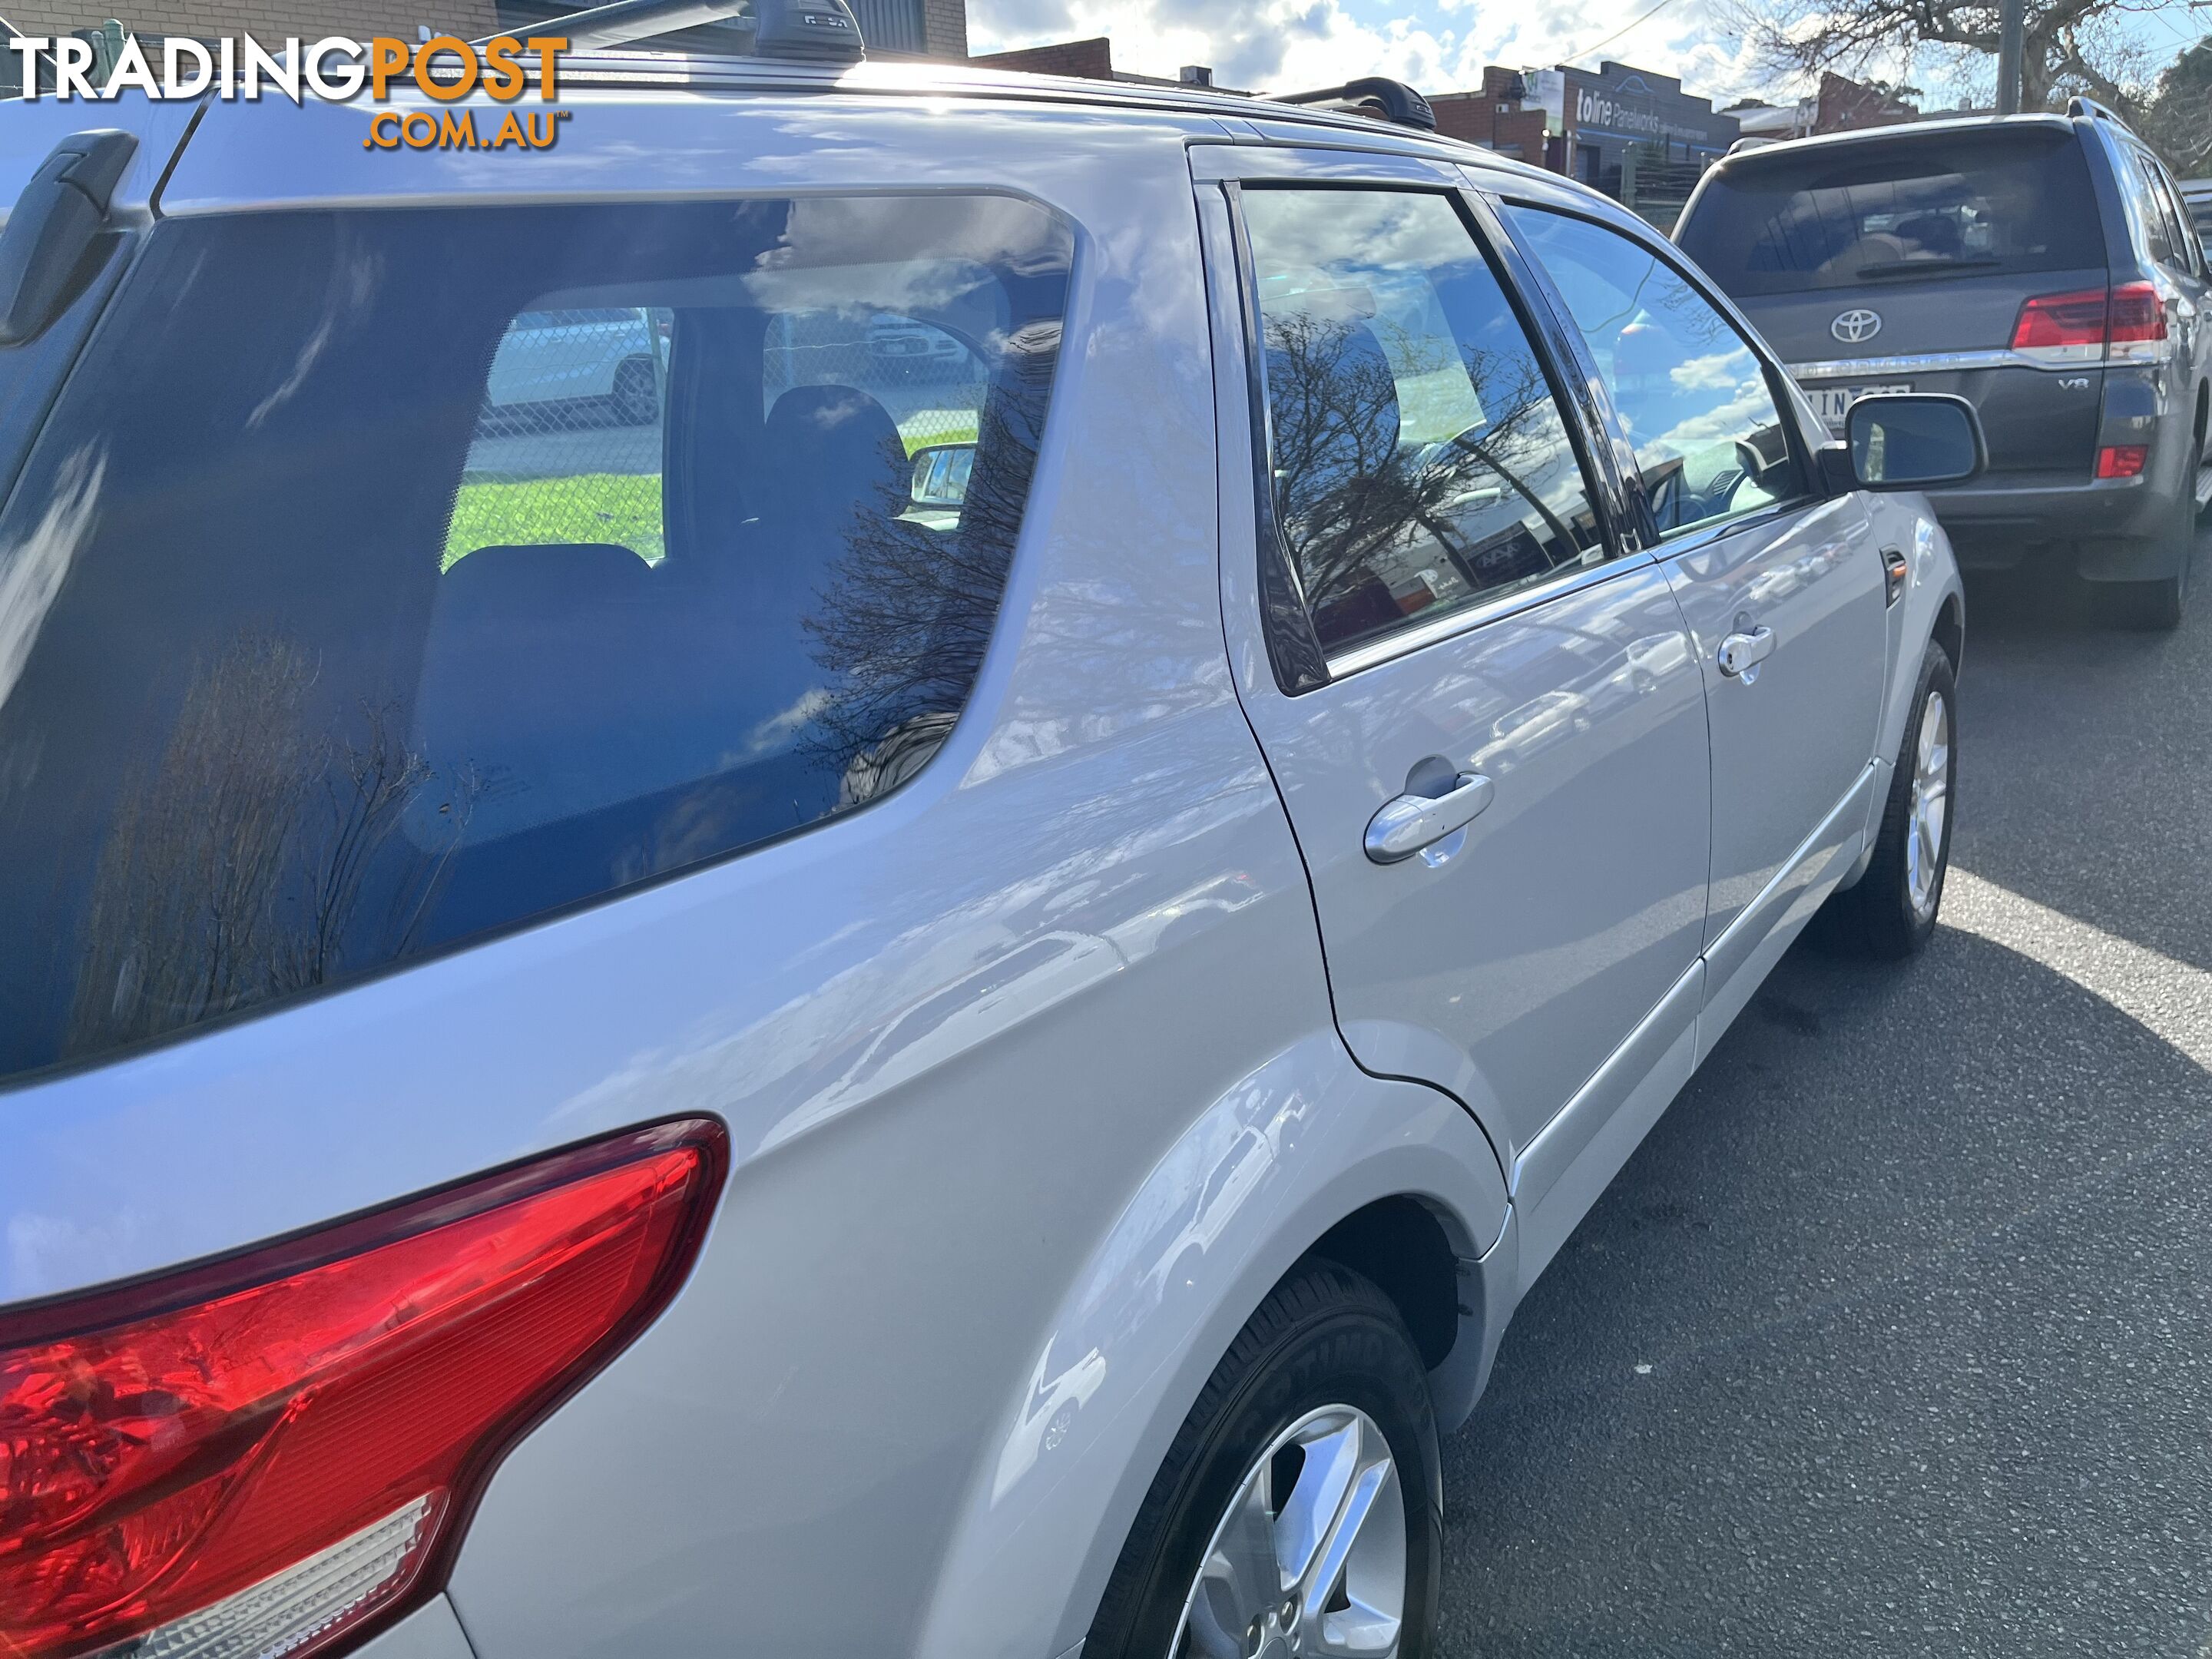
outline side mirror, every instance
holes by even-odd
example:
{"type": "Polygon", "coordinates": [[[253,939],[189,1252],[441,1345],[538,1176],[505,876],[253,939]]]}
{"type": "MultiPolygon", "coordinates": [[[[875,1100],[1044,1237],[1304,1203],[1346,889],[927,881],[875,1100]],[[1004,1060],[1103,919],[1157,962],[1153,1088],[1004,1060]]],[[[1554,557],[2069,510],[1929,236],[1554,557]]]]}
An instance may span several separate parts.
{"type": "Polygon", "coordinates": [[[1852,404],[1846,414],[1844,440],[1822,451],[1822,470],[1843,488],[1877,490],[1921,489],[1963,483],[1978,475],[1987,464],[1985,442],[1977,411],[1966,398],[1948,393],[1870,395],[1852,404]]]}
{"type": "Polygon", "coordinates": [[[914,506],[954,509],[963,505],[972,473],[975,447],[973,443],[928,445],[915,451],[911,458],[913,467],[910,497],[914,506]]]}

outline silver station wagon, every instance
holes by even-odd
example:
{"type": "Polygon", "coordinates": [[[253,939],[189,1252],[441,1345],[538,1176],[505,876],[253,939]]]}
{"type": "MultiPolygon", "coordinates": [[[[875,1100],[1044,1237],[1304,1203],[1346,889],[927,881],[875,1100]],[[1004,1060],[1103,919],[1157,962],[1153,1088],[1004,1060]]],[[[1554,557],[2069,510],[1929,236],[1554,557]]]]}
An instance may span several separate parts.
{"type": "Polygon", "coordinates": [[[1516,1302],[1806,924],[1889,957],[1928,939],[1945,879],[1963,605],[1947,541],[1915,489],[1973,476],[1980,429],[1959,399],[1869,396],[1832,436],[1730,305],[1646,226],[1578,186],[1420,131],[1418,100],[1377,82],[1289,102],[902,65],[580,52],[564,68],[559,144],[529,155],[365,148],[362,106],[16,101],[0,122],[0,1649],[12,1655],[550,1659],[755,1654],[1032,1659],[1429,1653],[1438,1613],[1441,1436],[1470,1412],[1516,1302]]]}

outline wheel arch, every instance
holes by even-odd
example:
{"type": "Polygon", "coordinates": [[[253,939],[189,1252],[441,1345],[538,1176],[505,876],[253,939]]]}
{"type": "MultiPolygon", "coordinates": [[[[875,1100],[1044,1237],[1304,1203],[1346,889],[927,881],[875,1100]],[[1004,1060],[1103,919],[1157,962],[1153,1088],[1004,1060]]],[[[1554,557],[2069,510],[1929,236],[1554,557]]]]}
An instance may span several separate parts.
{"type": "Polygon", "coordinates": [[[1440,1426],[1453,1426],[1455,1398],[1486,1371],[1515,1278],[1498,1243],[1510,1236],[1504,1181],[1483,1133],[1456,1102],[1435,1089],[1358,1072],[1333,1030],[1316,1035],[1243,1081],[1190,1121],[1097,1243],[1038,1338],[1035,1358],[973,1472],[914,1648],[927,1659],[1040,1659],[1080,1642],[1160,1461],[1220,1357],[1268,1293],[1304,1261],[1321,1255],[1372,1278],[1404,1314],[1437,1388],[1440,1426]],[[1061,1425],[1048,1449],[1041,1431],[1058,1413],[1061,1425]],[[1060,1407],[1080,1395],[1072,1423],[1060,1407]]]}

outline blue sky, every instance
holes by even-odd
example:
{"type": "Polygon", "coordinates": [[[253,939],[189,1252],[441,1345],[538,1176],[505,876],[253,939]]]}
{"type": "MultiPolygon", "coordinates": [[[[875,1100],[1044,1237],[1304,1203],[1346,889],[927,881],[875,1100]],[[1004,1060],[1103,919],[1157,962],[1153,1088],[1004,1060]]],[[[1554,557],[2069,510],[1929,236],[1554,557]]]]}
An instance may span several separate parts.
{"type": "MultiPolygon", "coordinates": [[[[1170,76],[1183,64],[1210,64],[1221,83],[1254,90],[1332,83],[1360,74],[1389,74],[1434,92],[1476,87],[1485,64],[1530,67],[1613,58],[1683,77],[1686,89],[1724,105],[1747,94],[1780,97],[1795,92],[1762,72],[1723,9],[1710,0],[1672,0],[1638,24],[1655,0],[1550,0],[1544,4],[1477,0],[968,0],[971,51],[981,52],[1103,33],[1112,36],[1116,68],[1170,76]]],[[[2185,0],[2123,17],[2115,43],[2130,60],[2153,70],[2212,24],[2212,13],[2194,14],[2185,0]]],[[[1925,55],[1919,63],[1891,65],[1943,103],[1962,101],[1975,94],[1977,75],[1925,55]]]]}

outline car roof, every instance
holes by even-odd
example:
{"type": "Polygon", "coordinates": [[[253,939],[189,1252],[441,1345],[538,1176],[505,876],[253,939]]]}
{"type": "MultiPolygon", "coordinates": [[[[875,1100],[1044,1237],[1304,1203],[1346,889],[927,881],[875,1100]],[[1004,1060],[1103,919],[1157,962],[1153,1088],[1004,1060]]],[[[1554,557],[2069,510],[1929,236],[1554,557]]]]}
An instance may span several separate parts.
{"type": "Polygon", "coordinates": [[[1948,135],[2001,131],[2071,131],[2075,123],[2069,117],[2054,113],[2032,113],[2007,116],[1970,116],[1905,123],[1820,135],[1779,142],[1726,156],[1715,166],[1713,172],[1744,173],[1788,163],[1795,158],[1838,154],[1948,135]]]}

